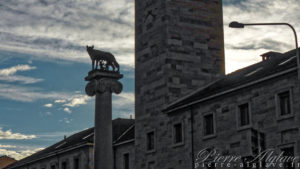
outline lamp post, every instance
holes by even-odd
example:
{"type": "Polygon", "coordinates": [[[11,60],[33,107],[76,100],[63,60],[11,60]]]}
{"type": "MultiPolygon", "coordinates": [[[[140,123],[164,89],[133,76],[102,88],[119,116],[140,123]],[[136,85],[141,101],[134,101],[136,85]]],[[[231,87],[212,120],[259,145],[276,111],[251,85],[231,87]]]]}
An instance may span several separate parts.
{"type": "Polygon", "coordinates": [[[297,36],[296,32],[294,28],[291,24],[287,23],[248,23],[244,24],[246,23],[241,23],[234,21],[229,24],[229,27],[234,28],[244,28],[246,26],[260,26],[281,25],[287,26],[291,28],[294,34],[295,39],[296,53],[297,62],[298,72],[298,78],[300,81],[300,59],[298,47],[298,43],[297,36]]]}

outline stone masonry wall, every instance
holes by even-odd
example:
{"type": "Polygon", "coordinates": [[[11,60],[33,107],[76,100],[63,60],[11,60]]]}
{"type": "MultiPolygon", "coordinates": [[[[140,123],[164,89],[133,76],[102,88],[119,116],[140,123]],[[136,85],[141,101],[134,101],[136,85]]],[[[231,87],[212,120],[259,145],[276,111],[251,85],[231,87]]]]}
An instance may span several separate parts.
{"type": "Polygon", "coordinates": [[[123,159],[124,154],[128,153],[129,155],[129,168],[131,169],[135,169],[135,155],[134,142],[130,142],[130,143],[123,144],[119,146],[115,146],[115,169],[124,169],[124,157],[123,159]]]}
{"type": "Polygon", "coordinates": [[[50,157],[36,162],[32,162],[23,166],[22,166],[17,169],[51,169],[51,165],[52,167],[54,165],[56,169],[62,168],[62,162],[66,162],[67,164],[67,169],[73,169],[74,167],[74,159],[77,158],[79,159],[79,169],[92,169],[93,167],[90,162],[91,162],[90,154],[92,149],[91,149],[88,147],[82,147],[84,148],[75,149],[75,150],[53,156],[50,157]]]}
{"type": "MultiPolygon", "coordinates": [[[[179,97],[210,82],[219,76],[224,74],[223,26],[222,15],[222,0],[199,0],[195,1],[189,0],[135,0],[136,19],[135,32],[136,36],[135,57],[136,64],[135,73],[135,89],[136,99],[135,109],[136,125],[135,129],[136,163],[136,168],[142,169],[147,168],[169,169],[176,166],[172,161],[167,161],[172,154],[169,153],[173,150],[169,137],[168,124],[172,122],[168,120],[166,115],[161,112],[162,108],[179,97]],[[155,135],[155,150],[150,152],[146,151],[146,136],[148,131],[154,131],[155,135]]],[[[186,169],[186,165],[183,161],[181,167],[186,169]]],[[[188,153],[189,146],[185,146],[188,153]]]]}
{"type": "MultiPolygon", "coordinates": [[[[294,72],[266,82],[247,88],[213,99],[209,101],[200,103],[191,107],[169,115],[169,119],[173,121],[175,119],[188,122],[188,123],[185,129],[185,141],[191,140],[190,126],[190,120],[189,113],[191,110],[194,114],[194,149],[195,159],[198,152],[208,148],[216,150],[223,155],[232,154],[246,156],[252,155],[251,144],[251,129],[261,132],[265,134],[265,140],[266,148],[270,148],[275,149],[276,153],[280,153],[282,148],[289,146],[293,146],[295,150],[295,156],[300,155],[300,139],[299,135],[300,125],[300,91],[299,84],[296,73],[294,72]],[[281,118],[277,115],[278,103],[275,96],[282,91],[291,91],[292,105],[292,109],[293,115],[287,118],[281,118]],[[249,103],[250,107],[250,115],[251,125],[246,128],[240,128],[237,124],[237,120],[238,106],[245,103],[249,103]],[[205,137],[203,133],[203,115],[214,113],[215,121],[216,133],[209,137],[205,137]]],[[[189,152],[187,152],[184,146],[177,148],[177,153],[184,157],[189,156],[189,152]]]]}

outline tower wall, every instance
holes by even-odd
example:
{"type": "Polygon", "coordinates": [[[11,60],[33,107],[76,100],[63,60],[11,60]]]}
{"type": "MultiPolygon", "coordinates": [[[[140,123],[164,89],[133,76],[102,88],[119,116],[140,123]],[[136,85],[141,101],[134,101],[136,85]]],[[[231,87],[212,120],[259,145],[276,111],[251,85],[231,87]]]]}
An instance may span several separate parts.
{"type": "MultiPolygon", "coordinates": [[[[166,168],[170,167],[177,168],[187,168],[190,164],[190,142],[189,133],[185,138],[185,145],[183,145],[185,154],[182,158],[188,160],[183,160],[179,165],[175,165],[170,159],[176,148],[172,144],[172,122],[160,111],[164,106],[182,96],[214,80],[225,73],[224,60],[223,24],[222,11],[222,0],[136,0],[135,5],[135,41],[136,39],[135,48],[135,83],[136,105],[135,103],[136,131],[136,168],[166,168]],[[155,135],[155,150],[147,153],[146,144],[147,132],[154,131],[155,135]]],[[[184,125],[186,134],[189,130],[187,124],[184,125]]]]}

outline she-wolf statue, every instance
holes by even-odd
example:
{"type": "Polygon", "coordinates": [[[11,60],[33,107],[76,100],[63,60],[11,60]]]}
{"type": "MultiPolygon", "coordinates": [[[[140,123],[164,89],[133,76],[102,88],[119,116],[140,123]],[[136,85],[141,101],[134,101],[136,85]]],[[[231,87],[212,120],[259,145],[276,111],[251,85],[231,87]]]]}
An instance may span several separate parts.
{"type": "Polygon", "coordinates": [[[102,69],[103,69],[104,62],[106,62],[105,66],[105,70],[109,71],[109,66],[111,66],[114,72],[116,67],[117,68],[117,72],[119,72],[119,65],[116,60],[114,56],[111,53],[102,51],[100,50],[94,50],[94,45],[92,46],[86,46],[86,49],[92,61],[92,70],[97,69],[98,63],[101,70],[102,69]],[[96,60],[96,68],[94,65],[96,60]]]}

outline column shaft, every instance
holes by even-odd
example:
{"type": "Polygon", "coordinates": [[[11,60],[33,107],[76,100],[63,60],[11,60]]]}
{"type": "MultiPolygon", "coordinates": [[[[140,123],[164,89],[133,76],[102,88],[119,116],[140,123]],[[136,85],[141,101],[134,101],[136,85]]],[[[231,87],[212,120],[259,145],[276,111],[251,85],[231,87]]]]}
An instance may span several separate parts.
{"type": "Polygon", "coordinates": [[[113,140],[112,135],[112,93],[108,90],[102,93],[98,92],[96,92],[95,105],[95,117],[94,148],[94,169],[113,169],[113,151],[112,144],[113,140]]]}

